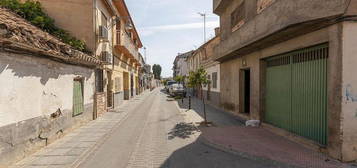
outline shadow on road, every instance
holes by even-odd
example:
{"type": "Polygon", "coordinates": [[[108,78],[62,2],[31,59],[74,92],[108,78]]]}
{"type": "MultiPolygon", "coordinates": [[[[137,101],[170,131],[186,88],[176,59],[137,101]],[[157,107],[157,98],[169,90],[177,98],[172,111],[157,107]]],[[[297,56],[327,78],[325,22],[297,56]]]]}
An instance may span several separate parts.
{"type": "Polygon", "coordinates": [[[165,162],[161,164],[160,168],[279,168],[280,166],[274,164],[266,163],[262,161],[252,160],[248,159],[238,156],[227,153],[210,147],[204,144],[198,140],[173,152],[165,162]]]}
{"type": "Polygon", "coordinates": [[[183,122],[175,125],[175,127],[167,134],[169,135],[168,139],[171,140],[177,137],[183,139],[190,138],[190,136],[195,134],[196,133],[201,131],[192,123],[183,123],[183,122]]]}

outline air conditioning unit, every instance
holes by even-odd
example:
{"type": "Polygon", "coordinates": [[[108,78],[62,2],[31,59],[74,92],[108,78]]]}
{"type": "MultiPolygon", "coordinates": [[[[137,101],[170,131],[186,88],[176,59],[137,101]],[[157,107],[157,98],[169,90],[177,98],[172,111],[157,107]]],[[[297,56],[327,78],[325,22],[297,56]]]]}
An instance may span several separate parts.
{"type": "Polygon", "coordinates": [[[99,37],[103,39],[108,39],[108,29],[104,26],[99,26],[99,37]]]}
{"type": "Polygon", "coordinates": [[[107,51],[102,51],[101,54],[101,61],[105,64],[112,64],[113,62],[113,58],[112,54],[107,51]]]}

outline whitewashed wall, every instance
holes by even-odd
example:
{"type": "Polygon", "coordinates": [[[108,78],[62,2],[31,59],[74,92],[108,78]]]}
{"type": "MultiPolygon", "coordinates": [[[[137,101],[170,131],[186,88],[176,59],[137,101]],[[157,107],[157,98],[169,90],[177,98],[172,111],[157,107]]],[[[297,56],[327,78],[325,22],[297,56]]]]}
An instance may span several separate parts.
{"type": "MultiPolygon", "coordinates": [[[[212,73],[217,72],[217,88],[213,88],[213,84],[211,82],[211,91],[216,92],[220,92],[220,64],[216,64],[216,65],[211,66],[207,68],[205,68],[205,69],[207,73],[207,75],[210,75],[211,77],[211,81],[212,79],[212,73]]],[[[208,88],[207,86],[202,89],[206,90],[208,89],[208,88]]]]}
{"type": "Polygon", "coordinates": [[[94,72],[92,69],[55,62],[48,59],[29,56],[24,56],[16,54],[4,53],[0,53],[0,127],[3,126],[33,118],[51,114],[57,111],[57,109],[66,110],[72,110],[73,92],[73,79],[77,77],[84,77],[84,105],[93,104],[93,97],[95,89],[95,79],[94,72]]]}

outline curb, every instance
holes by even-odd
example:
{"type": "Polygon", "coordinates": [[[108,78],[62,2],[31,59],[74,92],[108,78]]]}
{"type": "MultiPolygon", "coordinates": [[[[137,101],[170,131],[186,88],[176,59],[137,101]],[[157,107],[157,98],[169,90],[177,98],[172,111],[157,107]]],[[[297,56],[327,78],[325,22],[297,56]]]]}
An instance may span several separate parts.
{"type": "Polygon", "coordinates": [[[266,158],[262,157],[255,156],[245,152],[241,152],[233,149],[231,148],[226,147],[222,145],[213,143],[208,140],[202,136],[200,136],[197,140],[207,146],[211,147],[224,152],[232,154],[236,156],[237,156],[252,160],[266,162],[270,163],[276,166],[278,167],[276,168],[303,168],[294,165],[290,165],[286,163],[281,162],[266,158]]]}

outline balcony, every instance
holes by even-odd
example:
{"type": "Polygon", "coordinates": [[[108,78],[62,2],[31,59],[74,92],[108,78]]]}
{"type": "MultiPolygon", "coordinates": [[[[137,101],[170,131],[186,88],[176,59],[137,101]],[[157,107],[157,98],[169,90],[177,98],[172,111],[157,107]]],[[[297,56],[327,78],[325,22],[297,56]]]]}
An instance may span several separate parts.
{"type": "Polygon", "coordinates": [[[218,14],[222,12],[222,11],[226,6],[232,2],[232,0],[213,0],[213,9],[214,13],[218,14]]]}
{"type": "MultiPolygon", "coordinates": [[[[256,5],[249,3],[256,3],[256,1],[251,1],[247,0],[245,7],[249,14],[246,19],[244,24],[233,32],[230,22],[231,17],[221,17],[221,33],[222,41],[214,50],[215,56],[214,60],[222,61],[248,54],[258,49],[265,48],[301,35],[326,27],[339,21],[339,19],[347,18],[350,16],[346,16],[346,10],[349,15],[357,14],[352,11],[354,10],[349,10],[352,6],[357,4],[352,4],[348,6],[347,0],[312,0],[298,0],[300,1],[292,0],[276,1],[259,14],[258,14],[256,5]]],[[[222,4],[224,0],[214,0],[215,6],[224,12],[230,12],[227,7],[222,8],[222,4]]],[[[225,15],[227,13],[220,13],[221,16],[225,15]]]]}
{"type": "Polygon", "coordinates": [[[138,63],[139,61],[139,53],[138,49],[131,38],[129,36],[126,32],[122,31],[118,31],[116,35],[116,43],[115,47],[120,53],[124,53],[128,58],[133,59],[138,63]]]}

